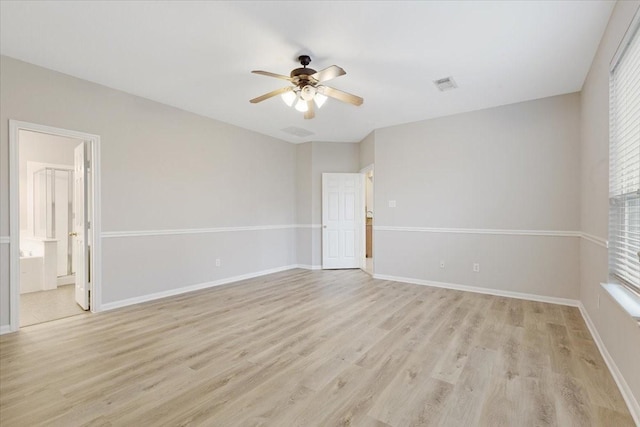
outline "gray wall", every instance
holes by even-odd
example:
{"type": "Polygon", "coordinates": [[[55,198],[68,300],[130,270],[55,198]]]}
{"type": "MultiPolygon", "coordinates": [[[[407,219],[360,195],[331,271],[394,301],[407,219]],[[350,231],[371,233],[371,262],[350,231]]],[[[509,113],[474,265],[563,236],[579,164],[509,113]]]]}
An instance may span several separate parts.
{"type": "Polygon", "coordinates": [[[320,266],[322,252],[321,233],[322,211],[321,207],[322,199],[322,173],[350,173],[359,171],[359,163],[360,149],[359,144],[323,142],[310,142],[297,145],[297,157],[296,161],[298,185],[296,190],[298,222],[301,226],[298,230],[297,237],[297,243],[298,263],[307,266],[320,266]]]}
{"type": "Polygon", "coordinates": [[[316,232],[313,228],[312,219],[312,178],[313,172],[312,147],[313,143],[305,143],[296,145],[296,213],[298,228],[296,234],[296,241],[297,263],[301,265],[310,267],[315,264],[312,256],[314,245],[313,239],[316,232]]]}
{"type": "Polygon", "coordinates": [[[579,140],[580,94],[569,94],[479,111],[375,130],[375,274],[519,292],[544,296],[577,299],[579,294],[579,238],[542,235],[520,235],[519,232],[574,234],[579,228],[579,140]],[[512,230],[514,234],[476,234],[496,230],[512,230]],[[409,231],[381,230],[377,227],[410,227],[409,231]],[[470,229],[476,232],[443,232],[451,229],[470,229]],[[480,263],[480,273],[472,272],[472,263],[480,263]],[[387,206],[390,200],[396,200],[397,208],[387,206]],[[440,268],[439,261],[445,261],[445,269],[440,268]]]}
{"type": "MultiPolygon", "coordinates": [[[[609,148],[609,69],[610,63],[633,17],[640,5],[638,1],[617,2],[583,87],[581,102],[581,230],[602,240],[608,239],[608,182],[609,148]]],[[[607,349],[627,383],[636,400],[636,408],[640,398],[640,369],[638,365],[640,350],[640,329],[635,321],[601,288],[600,284],[608,280],[608,266],[607,249],[604,245],[583,239],[581,243],[580,298],[607,349]]]]}
{"type": "MultiPolygon", "coordinates": [[[[296,147],[292,144],[9,58],[1,56],[0,133],[0,236],[9,236],[8,207],[8,119],[14,119],[100,135],[102,176],[102,232],[131,232],[151,230],[175,230],[249,226],[288,226],[280,229],[134,237],[103,238],[103,304],[206,282],[295,264],[296,212],[295,197],[296,147]],[[222,267],[215,267],[214,258],[222,258],[222,267]]],[[[7,245],[3,243],[0,261],[3,275],[0,287],[0,325],[8,324],[8,306],[7,245]]]]}
{"type": "Polygon", "coordinates": [[[322,221],[322,173],[353,173],[359,171],[359,145],[347,143],[312,142],[312,180],[311,185],[312,219],[312,223],[319,225],[322,221]]]}
{"type": "Polygon", "coordinates": [[[368,166],[374,163],[375,159],[375,131],[373,131],[360,142],[360,169],[368,166]]]}
{"type": "Polygon", "coordinates": [[[10,296],[9,291],[9,251],[10,245],[8,243],[0,243],[0,327],[8,327],[10,322],[9,299],[10,296]]]}

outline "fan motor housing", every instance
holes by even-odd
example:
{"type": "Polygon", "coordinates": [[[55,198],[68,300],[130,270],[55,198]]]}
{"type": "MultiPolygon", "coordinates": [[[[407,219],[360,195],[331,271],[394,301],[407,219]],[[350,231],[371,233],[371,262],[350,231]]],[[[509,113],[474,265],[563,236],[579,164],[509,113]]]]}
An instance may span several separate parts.
{"type": "Polygon", "coordinates": [[[306,76],[310,76],[316,73],[316,70],[309,68],[303,67],[305,68],[300,67],[302,68],[297,68],[291,71],[290,76],[291,78],[298,77],[306,76]]]}

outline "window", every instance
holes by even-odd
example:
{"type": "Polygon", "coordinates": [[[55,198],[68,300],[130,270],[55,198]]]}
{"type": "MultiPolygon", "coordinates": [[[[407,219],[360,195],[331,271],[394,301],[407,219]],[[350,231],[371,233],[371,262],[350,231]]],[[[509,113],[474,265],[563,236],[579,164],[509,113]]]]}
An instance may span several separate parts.
{"type": "Polygon", "coordinates": [[[618,59],[614,63],[610,79],[610,168],[609,191],[609,265],[610,275],[636,291],[640,291],[640,109],[640,35],[637,25],[633,25],[631,36],[618,59]]]}

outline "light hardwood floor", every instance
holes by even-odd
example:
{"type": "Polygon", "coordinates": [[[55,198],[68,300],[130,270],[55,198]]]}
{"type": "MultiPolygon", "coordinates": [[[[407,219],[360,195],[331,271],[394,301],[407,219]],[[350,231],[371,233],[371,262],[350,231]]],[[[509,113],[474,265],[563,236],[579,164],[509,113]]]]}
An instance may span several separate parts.
{"type": "Polygon", "coordinates": [[[633,426],[633,422],[621,396],[576,308],[373,279],[362,271],[291,271],[94,315],[75,317],[22,329],[19,333],[0,336],[0,426],[47,426],[111,425],[118,426],[397,426],[420,425],[447,426],[633,426]]]}

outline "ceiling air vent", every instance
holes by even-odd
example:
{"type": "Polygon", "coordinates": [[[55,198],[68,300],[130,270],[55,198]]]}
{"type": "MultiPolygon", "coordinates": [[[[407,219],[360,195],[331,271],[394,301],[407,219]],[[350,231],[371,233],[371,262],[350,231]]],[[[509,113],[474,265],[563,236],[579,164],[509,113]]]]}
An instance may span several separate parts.
{"type": "Polygon", "coordinates": [[[292,126],[280,130],[284,132],[295,136],[302,137],[313,135],[314,133],[305,129],[300,128],[292,126]]]}
{"type": "Polygon", "coordinates": [[[447,77],[445,78],[439,79],[434,81],[434,83],[439,90],[444,92],[450,90],[454,89],[458,87],[456,83],[452,77],[447,77]]]}

